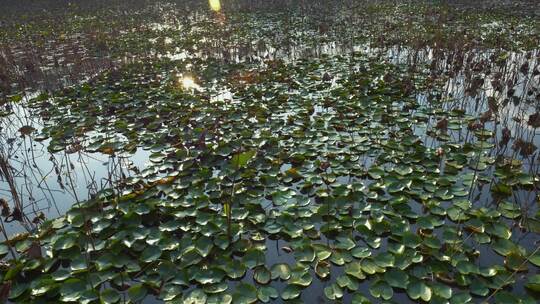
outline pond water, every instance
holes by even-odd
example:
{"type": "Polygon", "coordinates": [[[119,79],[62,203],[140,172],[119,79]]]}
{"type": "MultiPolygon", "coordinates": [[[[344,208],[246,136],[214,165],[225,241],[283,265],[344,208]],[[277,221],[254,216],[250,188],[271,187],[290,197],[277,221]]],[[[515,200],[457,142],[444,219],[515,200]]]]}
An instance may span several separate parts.
{"type": "MultiPolygon", "coordinates": [[[[39,133],[43,127],[39,117],[32,116],[29,110],[20,105],[16,105],[11,115],[3,118],[0,127],[2,131],[2,154],[6,159],[12,171],[13,182],[16,186],[19,199],[24,202],[23,213],[31,219],[37,217],[42,213],[45,218],[54,218],[64,215],[72,205],[88,199],[101,190],[113,187],[120,181],[131,175],[133,170],[139,171],[143,169],[150,153],[141,149],[132,155],[124,156],[115,156],[81,151],[71,152],[50,152],[48,148],[50,140],[35,140],[31,134],[22,134],[21,129],[31,127],[33,133],[39,133]]],[[[4,225],[6,232],[10,235],[17,233],[26,232],[19,222],[15,221],[4,225]]],[[[2,197],[10,197],[11,193],[8,181],[2,179],[0,190],[2,197]]]]}
{"type": "MultiPolygon", "coordinates": [[[[182,18],[172,13],[164,14],[169,20],[117,32],[123,44],[135,43],[145,51],[96,65],[85,77],[72,77],[62,90],[37,84],[33,93],[10,94],[0,106],[0,160],[1,164],[0,195],[11,209],[2,212],[4,235],[12,240],[0,246],[6,264],[1,273],[11,301],[117,302],[121,299],[147,303],[252,303],[256,302],[359,303],[390,301],[394,303],[464,303],[468,302],[533,303],[537,301],[540,250],[539,183],[540,50],[514,51],[491,48],[454,49],[338,39],[322,23],[314,30],[308,17],[253,14],[196,13],[182,18]],[[301,27],[281,33],[276,29],[301,27]]],[[[504,24],[482,27],[486,36],[504,24]]],[[[84,57],[90,49],[79,48],[84,57]]]]}

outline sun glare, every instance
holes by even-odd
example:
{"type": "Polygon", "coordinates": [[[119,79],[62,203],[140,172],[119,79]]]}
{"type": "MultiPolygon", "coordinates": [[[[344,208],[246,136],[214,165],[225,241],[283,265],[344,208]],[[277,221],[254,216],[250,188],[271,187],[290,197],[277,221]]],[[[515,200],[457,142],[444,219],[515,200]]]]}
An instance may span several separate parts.
{"type": "Polygon", "coordinates": [[[216,12],[219,12],[221,9],[221,5],[220,0],[209,0],[209,4],[211,9],[216,12]]]}
{"type": "Polygon", "coordinates": [[[199,85],[195,83],[193,77],[189,76],[183,76],[179,81],[184,89],[189,90],[197,90],[199,89],[199,85]]]}

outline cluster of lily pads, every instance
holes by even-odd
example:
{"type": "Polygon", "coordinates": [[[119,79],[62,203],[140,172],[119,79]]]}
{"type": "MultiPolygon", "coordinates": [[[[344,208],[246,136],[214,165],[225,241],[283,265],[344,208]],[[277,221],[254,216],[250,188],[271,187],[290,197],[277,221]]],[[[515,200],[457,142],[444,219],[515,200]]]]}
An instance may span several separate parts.
{"type": "MultiPolygon", "coordinates": [[[[535,139],[540,114],[533,104],[538,98],[538,52],[527,54],[527,65],[512,66],[509,50],[538,48],[538,19],[457,10],[429,4],[363,3],[355,7],[345,0],[325,10],[326,1],[314,1],[312,9],[294,5],[291,13],[276,12],[276,6],[265,12],[234,11],[224,2],[222,13],[183,13],[183,6],[165,5],[150,6],[128,18],[115,10],[99,16],[72,14],[65,23],[31,24],[0,31],[0,40],[18,45],[25,36],[39,46],[42,40],[53,39],[50,45],[80,43],[86,47],[83,55],[110,56],[119,67],[90,77],[88,81],[56,91],[39,93],[28,105],[45,127],[20,129],[20,134],[48,144],[50,154],[88,152],[123,158],[143,149],[151,152],[147,168],[84,202],[77,202],[65,216],[44,222],[37,231],[14,236],[0,244],[0,297],[15,302],[137,303],[142,302],[198,303],[313,302],[378,303],[426,302],[435,303],[537,303],[540,290],[540,216],[538,208],[538,153],[535,139]],[[408,66],[388,64],[385,53],[398,47],[409,59],[408,66]],[[451,77],[465,89],[464,99],[441,93],[451,77]],[[518,95],[526,96],[519,116],[511,117],[506,107],[519,103],[518,95]],[[479,94],[493,74],[494,97],[479,94]],[[424,70],[417,57],[428,53],[432,64],[424,70]],[[494,64],[487,63],[483,48],[492,48],[494,64]],[[359,43],[370,48],[368,52],[355,52],[359,43]]],[[[24,101],[21,93],[0,101],[0,116],[13,114],[11,105],[24,101]]]]}
{"type": "Polygon", "coordinates": [[[500,303],[536,303],[535,294],[540,288],[540,252],[531,242],[521,245],[519,237],[539,234],[536,208],[524,214],[519,202],[511,197],[534,192],[539,179],[524,170],[520,158],[495,160],[489,153],[496,135],[486,128],[476,128],[465,141],[453,141],[450,133],[465,130],[477,119],[457,109],[446,111],[441,102],[424,103],[416,94],[423,89],[424,79],[407,73],[404,67],[386,64],[359,53],[342,56],[330,56],[294,62],[266,61],[264,65],[226,64],[211,59],[177,61],[163,60],[133,64],[54,94],[41,94],[30,103],[46,124],[36,140],[50,138],[50,151],[96,151],[120,157],[142,148],[151,151],[150,164],[137,175],[87,201],[76,204],[64,217],[46,221],[34,235],[19,235],[0,245],[5,262],[0,274],[4,290],[8,290],[10,302],[137,303],[151,298],[172,303],[251,303],[283,300],[292,303],[327,301],[360,303],[393,302],[467,303],[485,300],[500,303]],[[183,88],[180,73],[189,69],[197,86],[183,88]]]}

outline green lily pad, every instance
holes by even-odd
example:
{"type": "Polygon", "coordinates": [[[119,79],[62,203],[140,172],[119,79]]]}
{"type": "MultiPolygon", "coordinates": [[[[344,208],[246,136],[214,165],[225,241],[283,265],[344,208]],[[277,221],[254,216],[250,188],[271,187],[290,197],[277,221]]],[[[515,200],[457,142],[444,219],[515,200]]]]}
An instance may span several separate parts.
{"type": "Polygon", "coordinates": [[[343,296],[343,292],[341,288],[335,282],[327,287],[324,288],[324,293],[328,299],[332,300],[336,300],[342,298],[343,296]]]}
{"type": "Polygon", "coordinates": [[[315,272],[319,278],[323,279],[327,278],[330,274],[331,268],[330,270],[330,265],[328,262],[324,261],[318,261],[315,267],[315,272]]]}
{"type": "Polygon", "coordinates": [[[540,292],[540,275],[538,274],[529,277],[526,284],[525,285],[527,288],[536,292],[540,292]]]}
{"type": "Polygon", "coordinates": [[[269,283],[271,279],[271,272],[264,266],[259,266],[261,267],[257,267],[254,272],[254,279],[257,283],[262,284],[264,285],[269,283]]]}
{"type": "Polygon", "coordinates": [[[231,160],[231,163],[234,168],[241,168],[246,166],[252,158],[256,155],[256,151],[254,150],[250,150],[248,151],[234,154],[231,160]]]}
{"type": "Polygon", "coordinates": [[[283,300],[291,300],[299,297],[301,293],[302,290],[301,287],[300,287],[296,285],[287,285],[284,289],[281,295],[281,296],[283,300]]]}
{"type": "Polygon", "coordinates": [[[63,282],[61,287],[60,289],[60,293],[62,300],[68,302],[73,301],[77,301],[82,295],[85,290],[86,292],[87,286],[82,280],[74,278],[72,278],[63,282]]]}
{"type": "Polygon", "coordinates": [[[270,286],[263,286],[258,289],[257,296],[259,300],[265,303],[267,303],[276,298],[279,297],[278,291],[274,288],[270,286]]]}
{"type": "Polygon", "coordinates": [[[252,285],[251,285],[243,283],[236,287],[236,291],[233,295],[233,302],[236,303],[248,304],[256,302],[258,298],[257,293],[257,289],[252,285]]]}
{"type": "Polygon", "coordinates": [[[206,302],[206,304],[231,304],[233,300],[233,297],[229,294],[225,293],[222,293],[218,294],[213,294],[207,297],[206,302]]]}
{"type": "Polygon", "coordinates": [[[202,289],[194,289],[184,298],[182,303],[187,304],[205,304],[207,301],[207,296],[202,289]]]}
{"type": "Polygon", "coordinates": [[[136,302],[142,301],[146,296],[147,295],[147,291],[146,287],[142,284],[136,284],[131,286],[128,290],[128,294],[131,301],[136,302]]]}
{"type": "Polygon", "coordinates": [[[432,295],[432,291],[430,287],[425,284],[424,282],[417,280],[411,280],[407,286],[407,293],[411,299],[416,300],[421,299],[426,302],[430,300],[432,295]]]}
{"type": "Polygon", "coordinates": [[[116,303],[120,300],[120,294],[116,291],[112,289],[106,289],[100,292],[100,301],[105,304],[109,304],[116,303]]]}
{"type": "Polygon", "coordinates": [[[353,294],[351,301],[352,304],[370,304],[372,303],[368,298],[363,295],[359,293],[354,293],[356,294],[353,294]]]}
{"type": "MultiPolygon", "coordinates": [[[[366,277],[362,270],[362,266],[360,262],[352,262],[345,265],[345,273],[354,277],[361,280],[365,279],[366,277]]],[[[372,270],[370,269],[372,268],[368,267],[369,270],[372,270]]]]}
{"type": "Polygon", "coordinates": [[[373,297],[377,298],[381,298],[385,300],[387,300],[391,299],[393,295],[393,291],[390,285],[383,281],[379,280],[371,284],[369,288],[370,293],[373,297]]]}
{"type": "Polygon", "coordinates": [[[140,260],[146,262],[152,262],[156,260],[160,257],[162,253],[162,249],[160,247],[156,246],[149,246],[141,253],[140,260]]]}
{"type": "Polygon", "coordinates": [[[398,269],[390,269],[383,276],[385,281],[392,287],[406,289],[408,284],[409,278],[406,272],[402,270],[398,269]]]}
{"type": "Polygon", "coordinates": [[[291,269],[289,265],[284,263],[277,263],[279,264],[274,264],[271,268],[271,278],[274,280],[278,278],[282,280],[288,280],[291,276],[291,269]]]}

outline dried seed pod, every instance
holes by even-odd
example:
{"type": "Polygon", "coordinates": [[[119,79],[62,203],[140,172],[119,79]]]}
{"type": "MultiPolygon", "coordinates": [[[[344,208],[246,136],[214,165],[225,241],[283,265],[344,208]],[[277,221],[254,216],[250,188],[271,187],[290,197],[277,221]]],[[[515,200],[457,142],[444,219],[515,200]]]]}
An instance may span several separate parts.
{"type": "Polygon", "coordinates": [[[23,216],[22,212],[19,207],[15,207],[13,211],[10,215],[9,218],[6,218],[6,222],[18,221],[21,222],[23,221],[23,216]]]}
{"type": "Polygon", "coordinates": [[[499,146],[506,146],[511,138],[511,132],[509,128],[505,127],[502,131],[502,135],[501,140],[499,144],[501,145],[499,146]]]}
{"type": "Polygon", "coordinates": [[[7,200],[0,198],[0,207],[2,208],[1,213],[2,216],[5,217],[9,216],[10,212],[10,209],[7,200]]]}
{"type": "Polygon", "coordinates": [[[492,116],[493,116],[493,112],[491,110],[487,110],[489,111],[484,112],[480,118],[480,122],[484,124],[485,123],[491,120],[492,116]]]}
{"type": "Polygon", "coordinates": [[[540,112],[537,112],[529,116],[528,123],[528,125],[536,129],[536,128],[540,127],[540,112]]]}
{"type": "Polygon", "coordinates": [[[436,127],[436,129],[438,129],[442,131],[446,132],[448,128],[448,119],[445,117],[443,118],[437,122],[436,127]]]}

